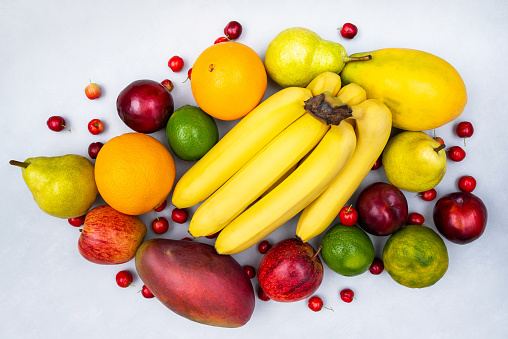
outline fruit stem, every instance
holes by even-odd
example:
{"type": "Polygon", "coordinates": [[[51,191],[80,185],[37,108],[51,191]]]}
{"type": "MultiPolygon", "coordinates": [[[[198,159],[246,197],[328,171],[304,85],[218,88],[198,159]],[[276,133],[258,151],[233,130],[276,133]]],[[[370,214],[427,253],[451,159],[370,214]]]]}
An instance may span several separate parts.
{"type": "Polygon", "coordinates": [[[356,57],[346,57],[344,61],[346,62],[363,61],[368,61],[372,59],[372,56],[370,55],[364,55],[366,56],[356,57]]]}
{"type": "Polygon", "coordinates": [[[30,163],[15,161],[17,160],[10,160],[9,163],[10,165],[19,166],[17,167],[27,168],[29,164],[30,163]]]}
{"type": "Polygon", "coordinates": [[[445,148],[446,146],[445,144],[441,144],[439,147],[435,148],[434,149],[435,152],[437,153],[441,150],[445,148]]]}
{"type": "Polygon", "coordinates": [[[342,120],[352,117],[352,110],[350,106],[342,103],[342,101],[330,93],[326,91],[318,95],[312,97],[304,102],[305,103],[304,108],[307,112],[326,125],[339,125],[342,120]]]}
{"type": "Polygon", "coordinates": [[[321,245],[320,245],[317,251],[313,257],[311,258],[314,259],[317,255],[318,257],[318,255],[321,250],[323,246],[321,245]]]}

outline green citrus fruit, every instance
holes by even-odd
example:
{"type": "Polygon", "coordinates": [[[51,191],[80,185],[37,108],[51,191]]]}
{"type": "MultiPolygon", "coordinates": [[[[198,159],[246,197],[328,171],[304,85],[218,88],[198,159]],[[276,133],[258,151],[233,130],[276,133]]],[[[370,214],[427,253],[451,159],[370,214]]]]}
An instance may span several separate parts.
{"type": "Polygon", "coordinates": [[[345,276],[353,276],[361,274],[368,270],[373,261],[375,254],[373,243],[369,236],[360,228],[356,226],[345,226],[341,224],[337,224],[329,229],[325,234],[321,242],[322,247],[321,252],[324,263],[334,271],[345,276]]]}
{"type": "Polygon", "coordinates": [[[166,129],[167,136],[169,145],[176,156],[183,160],[190,161],[194,161],[198,160],[202,157],[218,142],[219,136],[218,129],[215,120],[198,107],[189,105],[185,105],[176,110],[169,119],[166,129]]]}
{"type": "Polygon", "coordinates": [[[408,225],[390,236],[384,247],[382,256],[385,269],[395,281],[402,285],[412,288],[421,288],[430,286],[434,284],[443,277],[448,267],[449,260],[446,245],[440,236],[434,231],[428,227],[417,225],[408,225]]]}

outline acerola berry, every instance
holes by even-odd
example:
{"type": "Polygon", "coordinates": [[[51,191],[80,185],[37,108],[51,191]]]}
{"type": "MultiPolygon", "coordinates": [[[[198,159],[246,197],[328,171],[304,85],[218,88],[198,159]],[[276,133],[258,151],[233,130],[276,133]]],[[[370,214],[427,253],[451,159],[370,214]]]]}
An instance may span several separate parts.
{"type": "Polygon", "coordinates": [[[452,146],[446,151],[447,153],[448,158],[453,161],[458,162],[462,161],[465,157],[466,156],[466,152],[459,146],[452,146]]]}
{"type": "Polygon", "coordinates": [[[379,157],[374,164],[372,168],[372,170],[376,170],[380,168],[382,165],[382,159],[383,158],[379,157]]]}
{"type": "Polygon", "coordinates": [[[408,215],[407,224],[410,225],[423,225],[423,224],[425,220],[424,216],[418,213],[414,212],[408,215]]]}
{"type": "Polygon", "coordinates": [[[216,233],[209,235],[205,236],[205,238],[212,239],[216,238],[220,232],[216,232],[216,233]]]}
{"type": "Polygon", "coordinates": [[[456,133],[459,137],[464,138],[468,138],[472,136],[474,132],[473,124],[467,121],[463,121],[458,124],[456,128],[456,133]]]}
{"type": "Polygon", "coordinates": [[[340,30],[342,37],[349,39],[353,39],[356,35],[358,31],[357,27],[354,24],[350,23],[345,23],[341,29],[340,30]]]}
{"type": "Polygon", "coordinates": [[[192,68],[190,68],[187,73],[188,79],[191,80],[192,70],[192,68]]]}
{"type": "Polygon", "coordinates": [[[172,69],[173,72],[178,72],[183,68],[184,64],[184,62],[182,58],[178,56],[174,56],[170,58],[168,62],[168,67],[172,69]]]}
{"type": "Polygon", "coordinates": [[[345,206],[340,210],[339,215],[339,219],[342,224],[346,226],[354,226],[358,220],[358,212],[351,206],[345,206]]]}
{"type": "Polygon", "coordinates": [[[174,86],[170,79],[166,79],[162,81],[161,84],[170,92],[172,91],[174,87],[174,86]]]}
{"type": "Polygon", "coordinates": [[[265,254],[271,247],[271,244],[266,240],[262,240],[258,245],[258,250],[261,254],[265,254]]]}
{"type": "Polygon", "coordinates": [[[344,289],[340,292],[340,296],[341,298],[344,302],[348,303],[352,302],[352,301],[354,297],[354,292],[350,289],[344,289]]]}
{"type": "Polygon", "coordinates": [[[145,286],[147,285],[143,285],[141,292],[143,296],[143,297],[148,298],[154,298],[154,296],[152,292],[145,286]]]}
{"type": "Polygon", "coordinates": [[[88,129],[91,134],[96,135],[100,134],[104,129],[104,125],[102,121],[99,119],[92,119],[88,124],[88,129]]]}
{"type": "Polygon", "coordinates": [[[116,281],[118,285],[119,286],[123,288],[130,286],[133,281],[133,277],[131,273],[129,271],[125,270],[118,272],[116,276],[116,281]]]}
{"type": "Polygon", "coordinates": [[[85,88],[85,93],[88,98],[92,100],[99,98],[101,95],[101,91],[99,85],[95,83],[90,82],[85,88]]]}
{"type": "Polygon", "coordinates": [[[317,312],[321,310],[323,306],[323,301],[320,297],[316,296],[312,296],[308,301],[308,306],[312,311],[317,312]]]}
{"type": "Polygon", "coordinates": [[[167,204],[167,200],[163,200],[165,201],[155,209],[156,212],[160,212],[166,208],[167,204]]]}
{"type": "Polygon", "coordinates": [[[59,116],[52,116],[48,119],[47,124],[48,128],[53,131],[58,132],[64,129],[64,128],[70,131],[65,125],[65,121],[63,117],[59,116]]]}
{"type": "Polygon", "coordinates": [[[378,275],[382,273],[384,269],[384,265],[382,260],[380,258],[376,257],[375,257],[369,269],[370,272],[375,275],[378,275]]]}
{"type": "Polygon", "coordinates": [[[474,177],[470,176],[462,176],[458,181],[458,188],[463,192],[471,193],[475,188],[476,186],[476,181],[474,177]]]}
{"type": "Polygon", "coordinates": [[[434,137],[433,139],[441,145],[445,144],[444,143],[444,140],[440,137],[434,137]]]}
{"type": "Polygon", "coordinates": [[[221,37],[217,38],[214,42],[214,44],[222,43],[223,42],[227,42],[229,41],[227,37],[221,37]]]}
{"type": "Polygon", "coordinates": [[[180,209],[176,208],[172,210],[172,215],[171,217],[174,222],[179,223],[181,224],[186,222],[188,219],[189,215],[187,210],[185,209],[180,209]]]}
{"type": "Polygon", "coordinates": [[[169,223],[167,219],[163,217],[158,217],[158,218],[152,221],[152,227],[153,231],[157,234],[163,234],[168,231],[169,227],[169,223]]]}
{"type": "Polygon", "coordinates": [[[249,277],[251,279],[253,279],[256,275],[256,271],[254,267],[250,265],[248,265],[242,266],[249,277]]]}
{"type": "Polygon", "coordinates": [[[99,152],[103,145],[103,143],[101,142],[93,142],[95,143],[91,143],[88,148],[88,153],[91,159],[96,159],[97,156],[99,152]]]}
{"type": "Polygon", "coordinates": [[[76,227],[82,226],[84,224],[85,216],[85,215],[77,217],[68,219],[69,224],[76,227]]]}
{"type": "Polygon", "coordinates": [[[419,196],[420,196],[422,200],[427,201],[431,201],[435,199],[437,195],[437,193],[435,189],[431,189],[423,192],[420,192],[419,196]]]}
{"type": "Polygon", "coordinates": [[[263,301],[268,301],[272,299],[264,292],[264,290],[260,287],[259,287],[258,292],[257,294],[259,299],[263,301]]]}
{"type": "Polygon", "coordinates": [[[235,21],[232,21],[228,23],[224,29],[224,33],[228,39],[232,40],[237,39],[239,38],[242,32],[242,26],[239,22],[235,21]]]}

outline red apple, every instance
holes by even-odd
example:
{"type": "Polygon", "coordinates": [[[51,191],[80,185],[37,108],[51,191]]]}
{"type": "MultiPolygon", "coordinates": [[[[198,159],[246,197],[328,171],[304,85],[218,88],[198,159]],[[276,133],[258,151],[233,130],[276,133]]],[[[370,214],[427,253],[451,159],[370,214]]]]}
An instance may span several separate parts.
{"type": "Polygon", "coordinates": [[[125,124],[136,132],[145,133],[153,133],[166,127],[168,121],[174,110],[174,104],[172,96],[168,90],[160,83],[150,80],[139,80],[133,82],[124,89],[119,95],[116,102],[118,114],[125,124]]]}
{"type": "Polygon", "coordinates": [[[356,207],[358,214],[358,224],[367,232],[374,235],[381,236],[389,235],[395,232],[404,226],[408,217],[408,203],[402,191],[390,184],[382,182],[376,182],[366,187],[357,198],[356,207]]]}
{"type": "Polygon", "coordinates": [[[323,265],[317,253],[309,243],[305,243],[298,239],[293,238],[284,240],[276,244],[267,251],[260,264],[258,270],[258,278],[261,288],[272,300],[282,302],[289,302],[298,301],[310,297],[317,289],[320,285],[323,279],[323,265]]]}
{"type": "Polygon", "coordinates": [[[434,206],[433,215],[434,222],[437,229],[446,239],[458,244],[464,244],[469,243],[479,238],[484,232],[487,222],[488,215],[486,207],[481,199],[471,193],[465,192],[454,192],[446,195],[440,198],[434,206]]]}
{"type": "Polygon", "coordinates": [[[86,215],[84,225],[78,243],[78,250],[84,258],[94,263],[107,265],[124,263],[130,260],[134,257],[138,247],[140,246],[147,232],[147,228],[140,219],[136,216],[127,215],[117,211],[108,205],[104,205],[93,208],[86,215]]]}

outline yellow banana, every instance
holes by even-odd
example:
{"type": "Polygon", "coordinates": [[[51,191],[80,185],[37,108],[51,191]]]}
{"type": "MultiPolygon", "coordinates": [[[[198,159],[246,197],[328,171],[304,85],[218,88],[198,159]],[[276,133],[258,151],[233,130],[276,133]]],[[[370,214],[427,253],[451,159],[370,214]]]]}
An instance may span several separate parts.
{"type": "Polygon", "coordinates": [[[230,178],[245,164],[283,130],[289,125],[305,113],[302,103],[313,95],[308,88],[291,87],[282,90],[274,94],[259,105],[230,130],[211,150],[185,173],[176,184],[172,198],[172,203],[179,208],[184,208],[194,206],[208,197],[230,178]]]}
{"type": "Polygon", "coordinates": [[[188,231],[195,237],[199,237],[214,234],[222,229],[259,197],[301,160],[304,156],[314,148],[323,137],[330,127],[323,124],[307,112],[290,125],[255,156],[211,196],[201,204],[192,217],[188,231]]]}
{"type": "MultiPolygon", "coordinates": [[[[351,158],[345,167],[324,192],[305,208],[300,215],[297,226],[296,235],[305,242],[323,232],[334,220],[340,211],[364,179],[381,153],[388,140],[391,131],[392,119],[390,110],[381,102],[372,98],[352,107],[352,112],[356,127],[357,146],[351,158]]],[[[350,84],[348,90],[364,91],[357,84],[350,84]]]]}
{"type": "Polygon", "coordinates": [[[354,130],[351,124],[344,122],[337,125],[332,126],[319,143],[303,162],[283,181],[269,193],[243,212],[223,229],[216,240],[215,245],[217,252],[221,254],[231,254],[240,252],[255,244],[293,217],[325,190],[346,164],[353,153],[356,143],[356,138],[354,130]]]}

